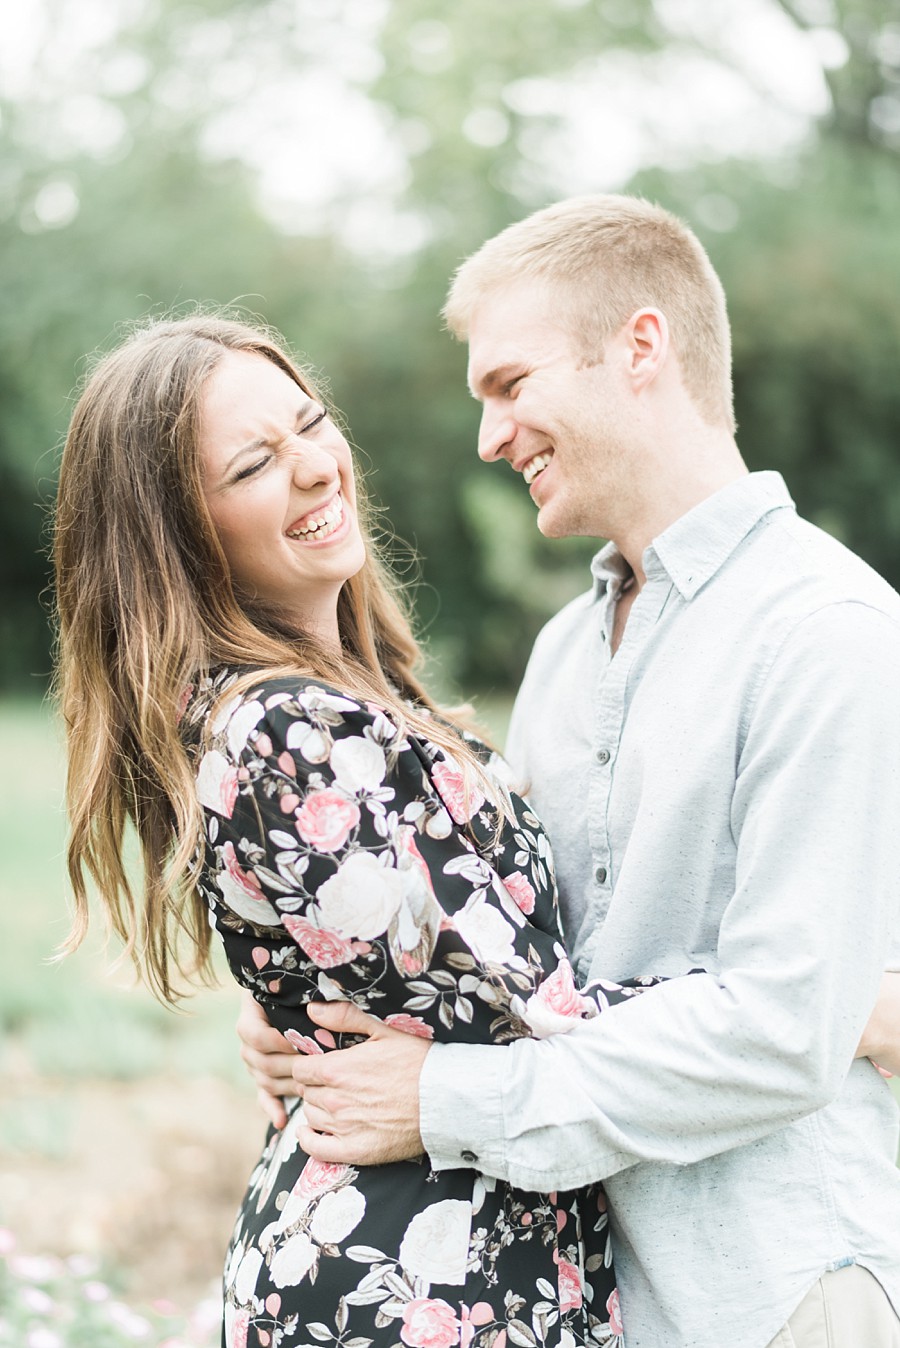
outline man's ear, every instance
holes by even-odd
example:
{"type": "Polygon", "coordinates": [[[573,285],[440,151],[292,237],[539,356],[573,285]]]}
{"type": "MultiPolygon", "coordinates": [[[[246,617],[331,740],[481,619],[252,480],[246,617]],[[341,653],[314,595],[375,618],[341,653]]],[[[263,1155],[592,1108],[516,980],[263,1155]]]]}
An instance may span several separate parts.
{"type": "Polygon", "coordinates": [[[630,359],[629,372],[634,390],[641,391],[655,379],[665,364],[669,353],[669,331],[666,317],[660,310],[653,308],[644,308],[635,312],[625,325],[625,333],[630,359]]]}

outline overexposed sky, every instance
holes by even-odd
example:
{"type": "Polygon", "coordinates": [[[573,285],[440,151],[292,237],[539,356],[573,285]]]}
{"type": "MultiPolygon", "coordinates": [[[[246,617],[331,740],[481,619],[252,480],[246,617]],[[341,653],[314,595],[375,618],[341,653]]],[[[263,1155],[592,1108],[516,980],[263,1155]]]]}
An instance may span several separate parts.
{"type": "MultiPolygon", "coordinates": [[[[664,52],[647,56],[614,50],[586,59],[565,83],[544,79],[517,80],[505,90],[505,107],[472,108],[463,122],[462,133],[484,147],[502,143],[510,128],[505,113],[561,115],[563,128],[551,138],[537,134],[523,148],[536,161],[550,188],[560,193],[617,188],[642,165],[681,167],[700,159],[783,154],[803,141],[812,120],[828,107],[823,65],[840,65],[847,55],[842,37],[831,29],[799,33],[773,0],[731,0],[727,7],[704,0],[657,0],[658,12],[676,39],[664,52]]],[[[212,103],[224,98],[225,110],[210,121],[205,147],[212,156],[241,158],[257,171],[262,206],[283,229],[305,233],[327,226],[331,202],[353,198],[359,205],[342,213],[341,226],[352,244],[403,253],[421,241],[416,222],[398,215],[393,203],[406,175],[407,147],[384,113],[372,107],[362,91],[381,60],[372,43],[388,0],[293,0],[303,22],[302,79],[292,72],[290,60],[260,70],[258,51],[235,57],[227,20],[209,20],[197,32],[198,51],[184,53],[184,68],[160,94],[173,107],[207,89],[212,103]]],[[[6,97],[36,99],[41,105],[46,136],[61,148],[85,148],[102,156],[123,152],[124,122],[108,98],[140,86],[144,71],[137,51],[99,62],[96,54],[143,0],[29,0],[7,8],[0,20],[0,89],[6,97]]],[[[407,58],[425,69],[440,63],[443,25],[434,21],[409,28],[407,58]]],[[[49,183],[35,209],[45,225],[64,224],[78,206],[73,185],[49,183]]],[[[415,138],[416,127],[407,125],[404,136],[415,138]]]]}

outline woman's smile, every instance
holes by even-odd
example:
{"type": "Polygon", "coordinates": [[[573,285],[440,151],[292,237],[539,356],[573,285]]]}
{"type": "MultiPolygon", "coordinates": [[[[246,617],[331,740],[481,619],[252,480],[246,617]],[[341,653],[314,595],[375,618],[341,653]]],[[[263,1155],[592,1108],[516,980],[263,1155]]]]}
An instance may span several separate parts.
{"type": "Polygon", "coordinates": [[[313,510],[293,523],[286,532],[289,538],[312,543],[320,542],[329,537],[333,537],[342,527],[349,524],[349,516],[345,516],[342,499],[339,493],[322,508],[313,510]]]}

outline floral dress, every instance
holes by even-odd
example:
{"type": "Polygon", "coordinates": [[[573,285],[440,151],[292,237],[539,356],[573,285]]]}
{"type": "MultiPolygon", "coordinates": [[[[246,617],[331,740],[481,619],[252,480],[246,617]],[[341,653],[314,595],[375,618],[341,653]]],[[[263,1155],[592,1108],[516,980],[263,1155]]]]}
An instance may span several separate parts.
{"type": "MultiPolygon", "coordinates": [[[[200,882],[233,973],[300,1053],[323,1053],[342,1045],[305,1015],[308,1001],[346,999],[398,1029],[436,1041],[493,1044],[564,1031],[655,980],[576,988],[560,935],[550,847],[537,818],[503,783],[500,765],[484,753],[486,767],[510,814],[499,833],[494,806],[464,780],[460,767],[434,743],[402,734],[384,711],[310,679],[266,679],[238,696],[228,691],[238,675],[225,669],[191,691],[182,725],[197,757],[197,791],[205,816],[205,859],[200,882]]],[[[307,1157],[297,1145],[295,1111],[282,1131],[271,1130],[238,1215],[227,1260],[223,1341],[227,1348],[543,1348],[622,1344],[602,1189],[543,1194],[524,1192],[468,1169],[433,1172],[426,1159],[374,1167],[328,1164],[307,1157]]]]}

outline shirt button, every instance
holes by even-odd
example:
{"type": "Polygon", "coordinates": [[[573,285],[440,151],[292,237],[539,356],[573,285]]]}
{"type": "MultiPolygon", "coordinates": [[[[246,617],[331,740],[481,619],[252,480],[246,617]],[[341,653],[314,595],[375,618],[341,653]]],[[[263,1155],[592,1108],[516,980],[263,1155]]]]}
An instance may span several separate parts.
{"type": "Polygon", "coordinates": [[[461,1159],[467,1164],[472,1164],[477,1162],[478,1158],[476,1154],[470,1150],[466,1149],[461,1154],[461,1159]]]}
{"type": "Polygon", "coordinates": [[[596,752],[596,760],[599,764],[604,765],[610,761],[610,752],[606,749],[601,749],[596,752]]]}
{"type": "Polygon", "coordinates": [[[607,879],[607,868],[600,866],[595,869],[595,878],[598,884],[603,885],[607,879]]]}

